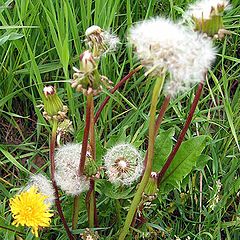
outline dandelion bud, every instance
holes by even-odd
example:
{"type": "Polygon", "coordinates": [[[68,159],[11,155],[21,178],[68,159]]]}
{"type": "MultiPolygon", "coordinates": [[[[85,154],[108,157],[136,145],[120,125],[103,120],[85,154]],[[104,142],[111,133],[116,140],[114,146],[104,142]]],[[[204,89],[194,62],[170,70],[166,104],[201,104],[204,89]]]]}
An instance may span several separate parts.
{"type": "Polygon", "coordinates": [[[37,174],[31,176],[29,181],[27,185],[23,190],[24,191],[28,190],[29,189],[34,186],[37,190],[37,192],[42,194],[42,195],[46,196],[46,199],[43,201],[47,204],[51,206],[53,205],[55,199],[54,192],[51,182],[44,176],[41,174],[37,174]]]}
{"type": "Polygon", "coordinates": [[[93,57],[92,53],[90,51],[87,51],[83,52],[80,56],[80,64],[81,68],[80,68],[83,72],[88,73],[92,72],[96,67],[96,64],[93,57]]]}
{"type": "Polygon", "coordinates": [[[98,71],[96,63],[94,60],[92,53],[89,51],[85,51],[84,53],[80,55],[80,69],[74,68],[76,67],[73,68],[75,72],[73,75],[73,79],[71,85],[74,88],[76,88],[76,91],[81,92],[86,95],[92,94],[95,95],[99,94],[102,90],[102,84],[106,86],[108,84],[106,80],[106,77],[100,75],[98,71]]]}
{"type": "Polygon", "coordinates": [[[99,26],[94,25],[90,27],[85,31],[87,45],[92,49],[94,57],[96,58],[100,57],[103,53],[106,53],[114,50],[119,42],[119,41],[118,37],[100,28],[99,26]]]}
{"type": "Polygon", "coordinates": [[[85,163],[84,174],[89,177],[94,177],[98,172],[98,167],[95,160],[92,158],[92,154],[91,150],[92,152],[90,145],[88,145],[88,148],[86,154],[86,159],[85,163]]]}
{"type": "Polygon", "coordinates": [[[140,177],[143,169],[143,160],[140,154],[132,145],[128,144],[120,144],[115,146],[111,149],[107,151],[106,156],[105,154],[104,159],[106,170],[106,172],[109,178],[109,181],[115,184],[131,185],[129,184],[131,184],[140,177]]]}
{"type": "Polygon", "coordinates": [[[158,191],[159,189],[158,190],[157,178],[157,174],[156,172],[152,172],[150,176],[149,180],[145,188],[144,193],[145,198],[146,198],[150,201],[154,200],[157,196],[158,191]]]}
{"type": "Polygon", "coordinates": [[[43,114],[46,119],[50,121],[53,120],[61,121],[66,118],[66,114],[68,110],[67,106],[64,106],[61,100],[58,96],[56,92],[56,89],[52,86],[45,86],[43,90],[44,94],[44,100],[43,98],[44,106],[44,110],[43,114]]]}
{"type": "Polygon", "coordinates": [[[64,191],[68,194],[73,195],[78,195],[82,192],[87,191],[89,188],[89,181],[86,176],[79,176],[78,174],[78,170],[80,162],[81,150],[81,144],[75,143],[77,144],[72,143],[59,147],[61,148],[58,148],[55,154],[55,164],[56,168],[55,173],[55,179],[58,186],[64,191]]]}
{"type": "Polygon", "coordinates": [[[229,32],[224,29],[223,20],[222,16],[223,16],[224,11],[229,9],[230,5],[228,0],[200,0],[193,4],[191,4],[185,14],[185,18],[192,18],[193,21],[195,25],[195,30],[206,34],[211,37],[218,38],[223,38],[225,34],[229,32]]]}

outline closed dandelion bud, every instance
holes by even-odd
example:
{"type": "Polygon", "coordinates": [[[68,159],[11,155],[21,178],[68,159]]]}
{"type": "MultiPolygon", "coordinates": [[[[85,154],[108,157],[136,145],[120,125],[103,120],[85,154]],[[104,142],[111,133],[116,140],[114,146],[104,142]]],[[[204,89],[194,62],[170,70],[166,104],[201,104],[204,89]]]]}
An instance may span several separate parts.
{"type": "Polygon", "coordinates": [[[106,155],[104,157],[105,166],[107,175],[108,175],[109,181],[115,184],[130,185],[140,177],[143,170],[143,159],[141,155],[132,145],[128,144],[120,144],[115,146],[111,149],[107,151],[106,155]]]}
{"type": "Polygon", "coordinates": [[[91,52],[87,50],[88,51],[83,52],[80,56],[80,70],[81,70],[85,73],[91,73],[96,68],[96,64],[94,60],[93,56],[91,52]]]}
{"type": "Polygon", "coordinates": [[[43,114],[46,119],[50,121],[53,120],[61,121],[65,119],[68,110],[67,106],[64,106],[61,100],[58,96],[56,92],[56,89],[52,86],[45,86],[43,90],[44,94],[43,102],[44,104],[44,110],[43,114]]]}
{"type": "Polygon", "coordinates": [[[228,0],[200,0],[195,3],[190,5],[184,16],[187,19],[191,17],[195,25],[195,30],[206,34],[211,37],[218,38],[223,38],[226,33],[230,33],[228,31],[224,29],[223,20],[222,16],[223,16],[224,11],[229,9],[230,5],[228,0]]]}
{"type": "Polygon", "coordinates": [[[150,176],[149,180],[144,190],[144,197],[151,201],[155,199],[157,196],[158,191],[159,189],[158,190],[157,178],[157,174],[156,172],[152,172],[150,176]]]}
{"type": "Polygon", "coordinates": [[[57,184],[62,190],[68,194],[73,195],[78,195],[83,192],[88,190],[89,188],[89,181],[87,177],[83,175],[84,176],[79,176],[78,171],[79,166],[80,162],[81,150],[81,144],[75,143],[69,143],[69,144],[62,146],[58,148],[55,154],[55,164],[56,168],[55,173],[55,179],[57,184]]]}
{"type": "Polygon", "coordinates": [[[102,90],[102,86],[101,84],[107,85],[106,77],[100,75],[95,61],[91,52],[90,51],[86,51],[80,55],[80,69],[74,68],[76,67],[73,68],[75,72],[73,75],[73,79],[71,83],[71,86],[76,89],[77,92],[81,92],[86,95],[91,94],[95,95],[99,94],[102,90]]]}
{"type": "Polygon", "coordinates": [[[27,185],[23,190],[24,191],[25,191],[31,188],[31,187],[35,187],[36,188],[38,193],[40,193],[46,197],[44,201],[44,202],[50,206],[52,206],[54,203],[55,198],[54,191],[54,190],[51,183],[46,177],[41,174],[37,174],[31,176],[27,185]]]}
{"type": "Polygon", "coordinates": [[[88,46],[92,49],[94,57],[97,58],[98,58],[104,53],[108,53],[106,52],[112,51],[116,49],[117,44],[121,43],[120,42],[117,36],[101,29],[99,26],[93,25],[87,29],[85,33],[86,37],[86,42],[88,46]]]}

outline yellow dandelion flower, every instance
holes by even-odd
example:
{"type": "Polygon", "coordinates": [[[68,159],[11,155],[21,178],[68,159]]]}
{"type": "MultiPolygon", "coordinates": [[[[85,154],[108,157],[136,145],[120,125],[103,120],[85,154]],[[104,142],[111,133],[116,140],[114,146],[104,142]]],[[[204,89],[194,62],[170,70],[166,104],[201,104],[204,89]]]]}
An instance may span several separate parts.
{"type": "Polygon", "coordinates": [[[49,204],[45,204],[44,200],[48,198],[48,197],[37,192],[37,188],[33,186],[27,191],[21,193],[15,196],[14,198],[10,199],[10,205],[11,211],[13,215],[14,220],[12,224],[18,226],[20,225],[30,227],[32,228],[32,232],[37,238],[38,236],[38,228],[41,227],[48,227],[50,224],[51,219],[49,218],[53,215],[49,210],[49,204]]]}

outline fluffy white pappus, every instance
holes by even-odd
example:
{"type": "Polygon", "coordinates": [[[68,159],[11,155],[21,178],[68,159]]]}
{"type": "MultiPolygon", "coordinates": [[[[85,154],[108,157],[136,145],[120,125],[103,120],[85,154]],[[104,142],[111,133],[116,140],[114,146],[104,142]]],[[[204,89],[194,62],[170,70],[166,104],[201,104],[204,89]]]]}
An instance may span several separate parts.
{"type": "Polygon", "coordinates": [[[55,165],[56,169],[55,174],[55,179],[58,186],[65,192],[70,195],[78,195],[83,192],[88,190],[89,188],[89,180],[84,176],[78,176],[78,170],[80,161],[81,151],[81,146],[83,145],[76,143],[69,143],[69,144],[62,146],[58,148],[55,154],[55,165]]]}
{"type": "Polygon", "coordinates": [[[143,159],[141,155],[136,148],[135,148],[130,144],[119,144],[108,150],[105,156],[104,157],[105,166],[107,175],[108,175],[109,181],[115,184],[130,185],[140,177],[143,170],[143,159]]]}
{"type": "Polygon", "coordinates": [[[160,17],[148,20],[138,23],[130,29],[129,40],[135,47],[136,52],[143,65],[152,74],[150,75],[158,76],[162,75],[163,71],[167,71],[169,73],[168,79],[165,79],[164,93],[173,97],[182,92],[188,90],[193,85],[203,80],[205,74],[210,67],[215,58],[216,52],[211,40],[198,33],[192,31],[185,27],[160,17]]]}
{"type": "Polygon", "coordinates": [[[200,0],[190,5],[189,6],[189,7],[184,15],[184,18],[189,18],[193,17],[199,19],[211,19],[212,14],[211,16],[212,11],[214,11],[214,14],[220,14],[225,10],[227,10],[231,8],[230,2],[227,0],[200,0]],[[220,12],[218,10],[219,8],[222,9],[220,12]]]}
{"type": "Polygon", "coordinates": [[[101,54],[105,54],[112,51],[116,50],[118,44],[120,44],[120,41],[118,37],[114,34],[109,32],[102,29],[98,26],[96,25],[92,25],[94,26],[90,26],[86,31],[85,34],[87,38],[86,41],[90,48],[94,47],[98,49],[101,53],[101,54]]]}
{"type": "Polygon", "coordinates": [[[102,33],[103,39],[103,41],[106,46],[107,46],[107,51],[105,52],[111,52],[116,50],[118,45],[119,43],[120,45],[120,41],[118,37],[114,34],[107,31],[105,31],[102,33]]]}
{"type": "Polygon", "coordinates": [[[24,190],[29,189],[33,186],[37,188],[39,193],[40,193],[43,195],[47,196],[47,199],[44,200],[47,205],[48,203],[51,207],[54,203],[55,197],[54,190],[52,186],[52,184],[44,175],[40,174],[36,174],[31,176],[27,185],[24,189],[24,190]]]}

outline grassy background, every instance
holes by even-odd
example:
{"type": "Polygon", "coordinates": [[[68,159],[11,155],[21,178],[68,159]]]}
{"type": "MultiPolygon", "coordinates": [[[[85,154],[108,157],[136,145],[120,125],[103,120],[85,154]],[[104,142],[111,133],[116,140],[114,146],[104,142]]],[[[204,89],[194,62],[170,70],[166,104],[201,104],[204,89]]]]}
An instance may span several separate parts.
{"type": "MultiPolygon", "coordinates": [[[[58,87],[58,92],[70,110],[69,115],[77,132],[82,130],[85,98],[72,90],[68,81],[72,75],[72,66],[78,66],[78,56],[84,49],[84,32],[89,25],[96,24],[105,29],[109,29],[119,35],[122,43],[117,52],[104,58],[101,64],[101,72],[116,84],[128,71],[139,64],[126,43],[126,32],[133,23],[153,16],[162,15],[175,20],[179,19],[189,1],[125,0],[90,0],[68,1],[12,0],[4,1],[0,0],[0,158],[1,162],[0,177],[0,235],[2,239],[14,239],[14,233],[2,228],[11,222],[7,200],[26,182],[30,172],[48,171],[48,127],[41,113],[41,97],[43,85],[54,84],[58,87]]],[[[239,165],[240,93],[239,88],[240,38],[240,0],[234,0],[232,9],[224,17],[225,27],[233,33],[223,41],[217,43],[219,51],[216,65],[209,74],[194,120],[185,138],[199,134],[209,134],[212,138],[205,152],[212,158],[202,172],[203,178],[203,203],[201,233],[199,233],[199,171],[193,172],[184,190],[173,192],[162,201],[162,207],[157,206],[148,213],[150,218],[149,224],[140,231],[156,232],[167,239],[174,239],[175,234],[183,239],[189,236],[193,239],[240,239],[239,174],[239,165]],[[213,212],[208,206],[217,194],[216,182],[219,178],[223,186],[219,194],[220,200],[213,212]]],[[[104,146],[110,135],[118,135],[126,131],[129,141],[143,143],[147,135],[147,121],[150,103],[151,81],[146,81],[140,73],[132,79],[112,98],[102,114],[98,126],[98,132],[104,146]]],[[[174,127],[177,135],[183,124],[194,96],[194,90],[171,102],[162,126],[163,130],[174,127]]],[[[50,235],[55,239],[65,239],[60,222],[54,219],[50,235]]],[[[106,95],[106,91],[95,99],[95,103],[98,107],[106,95]]],[[[109,221],[102,222],[102,227],[109,227],[109,221]]],[[[109,228],[103,233],[112,235],[109,228]]],[[[32,239],[31,234],[26,239],[32,239]]],[[[104,202],[100,207],[105,208],[104,202]]],[[[86,220],[83,215],[82,222],[86,220]]],[[[146,239],[151,239],[149,235],[146,239]]]]}

